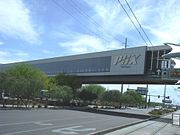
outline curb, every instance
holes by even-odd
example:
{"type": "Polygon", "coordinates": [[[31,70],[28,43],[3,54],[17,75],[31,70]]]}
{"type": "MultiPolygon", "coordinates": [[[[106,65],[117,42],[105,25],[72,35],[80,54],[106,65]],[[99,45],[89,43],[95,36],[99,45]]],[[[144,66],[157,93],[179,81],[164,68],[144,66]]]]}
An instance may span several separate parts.
{"type": "Polygon", "coordinates": [[[136,114],[121,112],[109,111],[96,109],[88,108],[69,108],[70,110],[79,111],[92,113],[101,114],[107,115],[118,116],[130,118],[136,118],[144,120],[147,119],[151,118],[151,116],[150,115],[136,114]]]}
{"type": "Polygon", "coordinates": [[[87,134],[90,135],[103,135],[111,132],[125,128],[131,126],[141,123],[151,120],[159,118],[160,117],[153,117],[151,118],[147,118],[149,119],[141,120],[136,122],[130,123],[132,124],[127,124],[115,127],[109,128],[110,129],[101,130],[93,133],[87,134]]]}

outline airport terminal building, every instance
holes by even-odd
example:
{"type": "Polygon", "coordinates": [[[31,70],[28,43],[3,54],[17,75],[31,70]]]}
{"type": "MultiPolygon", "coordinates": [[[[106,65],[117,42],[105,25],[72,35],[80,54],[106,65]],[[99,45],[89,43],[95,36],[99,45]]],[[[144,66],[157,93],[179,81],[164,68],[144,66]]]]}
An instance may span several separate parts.
{"type": "Polygon", "coordinates": [[[173,83],[177,81],[176,79],[169,80],[168,78],[169,74],[167,69],[171,68],[171,64],[170,60],[162,58],[162,56],[170,52],[171,48],[168,46],[162,45],[164,46],[160,46],[148,47],[144,46],[132,48],[121,49],[109,51],[100,52],[92,53],[77,55],[51,58],[17,63],[5,64],[0,65],[0,70],[3,71],[10,67],[14,66],[14,65],[22,63],[26,63],[30,64],[35,67],[40,69],[50,76],[53,76],[59,73],[71,74],[79,76],[81,79],[82,83],[99,83],[103,84],[108,83],[119,83],[130,84],[130,83],[134,84],[138,83],[145,84],[149,83],[158,84],[163,84],[168,82],[173,83]],[[161,66],[163,62],[163,67],[161,66]]]}

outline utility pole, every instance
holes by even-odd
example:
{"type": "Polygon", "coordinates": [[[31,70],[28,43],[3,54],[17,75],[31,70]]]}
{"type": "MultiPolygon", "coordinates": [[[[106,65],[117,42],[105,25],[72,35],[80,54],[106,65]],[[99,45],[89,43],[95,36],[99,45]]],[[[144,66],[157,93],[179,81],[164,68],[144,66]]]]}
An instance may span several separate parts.
{"type": "MultiPolygon", "coordinates": [[[[127,38],[125,38],[125,50],[127,47],[127,38]]],[[[121,84],[121,94],[123,94],[123,84],[121,84]]]]}
{"type": "Polygon", "coordinates": [[[145,108],[147,108],[147,102],[148,90],[148,85],[147,83],[146,90],[147,90],[145,100],[145,108]]]}
{"type": "Polygon", "coordinates": [[[152,95],[149,94],[148,105],[149,108],[150,104],[150,100],[151,102],[150,97],[152,95]]]}
{"type": "Polygon", "coordinates": [[[163,107],[165,107],[166,94],[166,85],[165,83],[164,90],[164,98],[163,107]]]}
{"type": "Polygon", "coordinates": [[[127,47],[127,38],[125,38],[125,50],[127,47]]]}
{"type": "Polygon", "coordinates": [[[123,94],[123,84],[121,84],[121,94],[123,94]]]}

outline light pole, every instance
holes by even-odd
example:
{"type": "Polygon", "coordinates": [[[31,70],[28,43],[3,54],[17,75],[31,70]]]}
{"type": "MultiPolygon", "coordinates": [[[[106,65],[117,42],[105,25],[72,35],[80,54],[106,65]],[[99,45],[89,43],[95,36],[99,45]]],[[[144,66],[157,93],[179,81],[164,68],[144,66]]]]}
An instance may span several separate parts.
{"type": "Polygon", "coordinates": [[[163,107],[165,107],[165,103],[166,95],[166,85],[165,83],[164,90],[164,98],[163,103],[163,107]]]}
{"type": "Polygon", "coordinates": [[[145,108],[147,108],[147,102],[148,90],[148,84],[146,85],[146,89],[145,102],[145,108]]]}
{"type": "MultiPolygon", "coordinates": [[[[127,38],[125,38],[125,50],[127,47],[127,38]]],[[[123,94],[123,84],[121,84],[121,94],[123,94]]]]}

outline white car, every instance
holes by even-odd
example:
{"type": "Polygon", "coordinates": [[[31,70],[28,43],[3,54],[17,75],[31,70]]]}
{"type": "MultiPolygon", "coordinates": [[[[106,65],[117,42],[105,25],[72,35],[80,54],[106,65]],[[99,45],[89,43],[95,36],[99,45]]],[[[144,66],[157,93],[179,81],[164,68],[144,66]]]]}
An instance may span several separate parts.
{"type": "Polygon", "coordinates": [[[154,106],[156,107],[153,109],[158,110],[162,109],[162,106],[154,106]]]}

